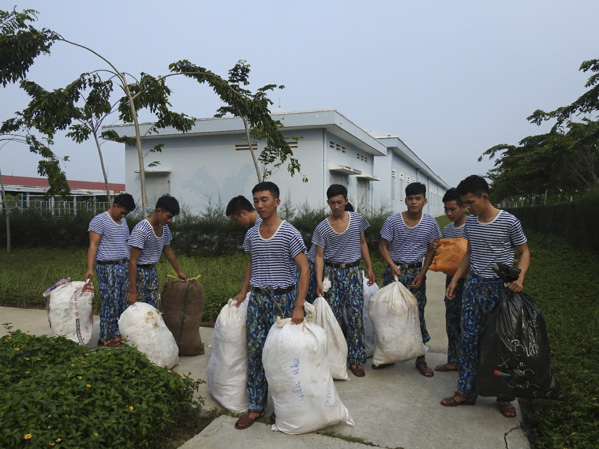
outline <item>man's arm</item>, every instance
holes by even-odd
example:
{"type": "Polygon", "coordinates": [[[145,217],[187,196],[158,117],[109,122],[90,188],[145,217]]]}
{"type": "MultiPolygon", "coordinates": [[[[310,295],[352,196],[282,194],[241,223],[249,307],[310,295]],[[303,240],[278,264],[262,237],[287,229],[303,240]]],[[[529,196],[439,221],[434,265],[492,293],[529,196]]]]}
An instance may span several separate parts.
{"type": "Polygon", "coordinates": [[[324,262],[323,255],[324,251],[323,247],[317,245],[316,248],[315,262],[316,282],[317,284],[316,288],[316,292],[317,296],[324,296],[323,277],[324,266],[324,262]]]}
{"type": "Polygon", "coordinates": [[[435,254],[436,243],[435,245],[436,240],[429,243],[426,255],[423,264],[423,266],[420,272],[414,279],[410,287],[413,288],[420,288],[426,278],[426,274],[431,264],[435,254]]]}
{"type": "Polygon", "coordinates": [[[250,286],[250,282],[252,271],[252,262],[250,258],[247,265],[244,279],[240,293],[236,295],[233,299],[237,301],[237,307],[239,307],[246,297],[250,286]]]}
{"type": "Polygon", "coordinates": [[[458,268],[446,290],[446,297],[452,301],[455,297],[454,292],[457,287],[458,282],[463,275],[469,270],[470,266],[471,245],[468,240],[467,250],[462,259],[458,268]]]}
{"type": "Polygon", "coordinates": [[[136,247],[131,247],[129,263],[129,291],[127,296],[128,304],[131,305],[138,301],[138,296],[136,287],[137,273],[137,262],[141,253],[141,249],[136,247]]]}
{"type": "Polygon", "coordinates": [[[93,271],[94,263],[101,237],[99,234],[93,231],[89,231],[89,237],[90,243],[87,254],[87,270],[84,277],[85,281],[93,279],[93,271]]]}
{"type": "Polygon", "coordinates": [[[165,245],[163,248],[163,252],[165,256],[173,268],[176,272],[179,279],[187,281],[187,278],[181,269],[177,261],[174,253],[170,245],[165,245]]]}
{"type": "Polygon", "coordinates": [[[368,246],[363,232],[360,237],[361,253],[362,258],[366,264],[367,268],[368,276],[369,279],[368,284],[369,286],[373,285],[375,281],[375,277],[370,257],[368,246]]]}
{"type": "Polygon", "coordinates": [[[400,276],[401,272],[400,268],[395,264],[391,257],[389,250],[389,243],[385,238],[381,238],[379,245],[379,251],[384,260],[387,262],[392,272],[393,276],[398,278],[400,276]]]}
{"type": "Polygon", "coordinates": [[[301,252],[294,259],[300,271],[300,275],[296,302],[291,317],[293,324],[299,324],[303,322],[304,316],[304,303],[308,288],[309,282],[309,266],[307,257],[305,253],[301,252]]]}
{"type": "Polygon", "coordinates": [[[508,284],[508,287],[511,291],[518,292],[522,291],[523,287],[523,281],[530,264],[530,252],[527,243],[522,244],[515,247],[519,253],[519,257],[517,266],[521,271],[518,279],[508,284]]]}

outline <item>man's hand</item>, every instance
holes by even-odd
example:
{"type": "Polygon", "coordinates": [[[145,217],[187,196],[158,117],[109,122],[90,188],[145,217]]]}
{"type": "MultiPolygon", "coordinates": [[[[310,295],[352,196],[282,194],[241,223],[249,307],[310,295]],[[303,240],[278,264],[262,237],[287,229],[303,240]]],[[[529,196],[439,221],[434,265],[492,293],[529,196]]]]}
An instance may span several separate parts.
{"type": "Polygon", "coordinates": [[[299,324],[303,322],[304,318],[304,310],[303,305],[300,305],[296,304],[292,312],[291,320],[293,324],[299,324]]]}
{"type": "Polygon", "coordinates": [[[129,292],[127,295],[127,300],[129,305],[133,305],[138,300],[138,296],[137,292],[129,292]]]}

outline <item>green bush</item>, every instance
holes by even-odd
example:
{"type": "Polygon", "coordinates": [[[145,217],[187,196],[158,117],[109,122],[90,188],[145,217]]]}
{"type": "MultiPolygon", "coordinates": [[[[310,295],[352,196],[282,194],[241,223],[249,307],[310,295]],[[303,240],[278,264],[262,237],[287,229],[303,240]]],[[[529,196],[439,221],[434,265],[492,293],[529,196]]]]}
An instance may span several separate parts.
{"type": "Polygon", "coordinates": [[[88,349],[62,337],[35,337],[16,330],[0,339],[0,423],[0,448],[45,448],[55,446],[63,448],[122,448],[165,447],[165,443],[184,427],[196,424],[203,399],[194,397],[200,383],[186,376],[154,365],[134,347],[88,349]]]}

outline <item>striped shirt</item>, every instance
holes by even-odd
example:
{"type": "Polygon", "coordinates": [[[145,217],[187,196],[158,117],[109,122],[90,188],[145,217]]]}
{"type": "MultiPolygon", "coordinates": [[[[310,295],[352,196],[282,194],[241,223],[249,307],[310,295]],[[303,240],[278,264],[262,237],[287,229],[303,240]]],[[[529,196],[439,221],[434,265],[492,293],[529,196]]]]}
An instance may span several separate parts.
{"type": "Polygon", "coordinates": [[[381,237],[389,242],[389,250],[391,258],[396,262],[405,263],[417,263],[421,262],[430,242],[441,237],[441,231],[439,226],[434,218],[428,214],[423,213],[420,221],[417,225],[410,227],[405,224],[401,213],[397,213],[387,218],[380,232],[381,237]]]}
{"type": "Polygon", "coordinates": [[[501,210],[492,222],[484,223],[479,221],[477,216],[469,216],[465,224],[463,235],[469,241],[471,246],[470,269],[472,273],[484,278],[499,278],[493,271],[492,267],[496,262],[501,262],[511,266],[513,265],[516,246],[526,243],[527,239],[517,218],[508,212],[501,210]]]}
{"type": "Polygon", "coordinates": [[[306,252],[306,247],[298,230],[286,221],[283,221],[273,235],[266,240],[260,235],[259,226],[252,227],[246,234],[243,245],[244,251],[251,254],[252,271],[250,283],[253,287],[269,289],[287,288],[295,284],[296,276],[296,264],[294,260],[297,255],[306,252]]]}
{"type": "Polygon", "coordinates": [[[138,265],[143,265],[156,264],[159,260],[165,245],[170,245],[172,237],[168,225],[163,225],[163,233],[161,237],[156,236],[152,227],[148,220],[144,219],[135,226],[131,234],[129,241],[129,247],[135,247],[141,249],[141,253],[137,262],[138,265]]]}
{"type": "Polygon", "coordinates": [[[347,212],[349,216],[349,222],[347,228],[341,233],[335,232],[327,218],[318,224],[312,236],[312,242],[317,245],[323,248],[323,257],[326,262],[335,263],[351,263],[360,259],[361,255],[361,235],[370,225],[366,219],[362,214],[354,212],[347,212]]]}
{"type": "Polygon", "coordinates": [[[458,227],[455,227],[453,222],[448,223],[443,229],[442,234],[443,238],[459,238],[463,237],[463,232],[465,224],[465,223],[458,227]]]}
{"type": "Polygon", "coordinates": [[[317,247],[318,246],[313,243],[310,248],[307,255],[309,262],[310,262],[314,263],[315,261],[316,251],[317,247]]]}
{"type": "Polygon", "coordinates": [[[104,212],[95,216],[89,223],[88,232],[92,231],[96,233],[101,237],[99,242],[95,260],[102,261],[107,261],[120,260],[129,258],[129,252],[127,244],[129,237],[129,229],[125,218],[122,218],[122,224],[116,223],[111,217],[108,212],[104,212]]]}

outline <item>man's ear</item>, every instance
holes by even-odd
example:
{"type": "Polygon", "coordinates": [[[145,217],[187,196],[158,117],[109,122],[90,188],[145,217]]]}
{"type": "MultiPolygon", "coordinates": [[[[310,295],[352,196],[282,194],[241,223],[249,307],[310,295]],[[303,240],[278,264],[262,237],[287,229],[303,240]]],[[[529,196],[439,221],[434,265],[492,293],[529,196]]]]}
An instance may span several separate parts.
{"type": "Polygon", "coordinates": [[[426,205],[428,201],[428,200],[425,196],[424,201],[424,205],[426,205]]]}
{"type": "Polygon", "coordinates": [[[279,206],[281,202],[280,198],[276,198],[275,201],[275,205],[278,207],[279,206]]]}

